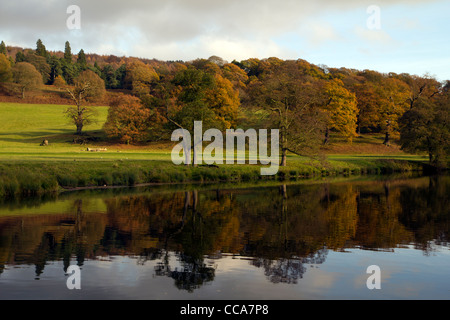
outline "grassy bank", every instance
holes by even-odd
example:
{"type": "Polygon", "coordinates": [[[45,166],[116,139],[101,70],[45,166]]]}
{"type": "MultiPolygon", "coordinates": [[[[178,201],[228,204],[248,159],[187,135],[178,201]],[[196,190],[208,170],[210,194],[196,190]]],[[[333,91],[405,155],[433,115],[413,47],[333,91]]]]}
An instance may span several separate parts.
{"type": "Polygon", "coordinates": [[[423,170],[422,162],[387,159],[375,159],[361,158],[347,161],[331,160],[324,164],[301,160],[293,161],[286,167],[282,167],[276,175],[270,176],[261,176],[259,165],[222,165],[217,167],[201,166],[196,167],[176,166],[170,162],[157,160],[151,161],[130,160],[126,161],[55,161],[51,162],[31,161],[0,161],[0,195],[4,196],[40,194],[46,192],[57,192],[63,189],[71,189],[91,187],[132,186],[141,184],[154,183],[222,182],[239,182],[265,180],[296,180],[321,176],[328,176],[390,173],[423,170]]]}

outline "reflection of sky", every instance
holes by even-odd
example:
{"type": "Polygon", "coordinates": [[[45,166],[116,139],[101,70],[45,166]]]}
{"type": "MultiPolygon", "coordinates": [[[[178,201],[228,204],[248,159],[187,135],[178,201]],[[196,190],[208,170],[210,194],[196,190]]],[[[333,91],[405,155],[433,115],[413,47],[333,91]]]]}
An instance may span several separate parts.
{"type": "MultiPolygon", "coordinates": [[[[137,259],[128,257],[113,257],[106,261],[88,260],[82,268],[81,275],[81,290],[67,290],[62,261],[47,264],[39,280],[35,280],[34,266],[9,266],[0,277],[0,299],[7,299],[127,299],[279,299],[283,300],[300,299],[450,299],[448,269],[450,265],[450,251],[444,247],[438,247],[430,255],[424,255],[423,251],[411,249],[397,249],[393,252],[380,252],[351,249],[344,252],[329,251],[324,264],[305,264],[306,271],[297,284],[271,283],[264,273],[264,269],[253,266],[247,258],[227,256],[214,260],[206,259],[205,263],[212,262],[216,268],[214,281],[203,284],[200,288],[191,293],[176,288],[172,278],[155,275],[155,266],[160,260],[147,261],[143,265],[137,263],[137,259]],[[381,269],[381,290],[369,290],[366,286],[366,281],[369,275],[365,271],[369,265],[378,265],[381,269]]],[[[180,266],[175,256],[171,253],[170,264],[172,269],[180,266]]]]}

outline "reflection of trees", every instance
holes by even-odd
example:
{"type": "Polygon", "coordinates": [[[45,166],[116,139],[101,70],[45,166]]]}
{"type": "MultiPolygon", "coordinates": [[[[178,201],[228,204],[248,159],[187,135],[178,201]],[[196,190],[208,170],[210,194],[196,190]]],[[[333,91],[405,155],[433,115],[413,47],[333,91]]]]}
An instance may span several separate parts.
{"type": "Polygon", "coordinates": [[[36,276],[42,273],[48,261],[63,260],[65,271],[74,257],[81,266],[85,260],[105,255],[123,255],[138,256],[137,262],[143,264],[148,260],[160,260],[167,270],[158,270],[159,274],[172,277],[180,288],[193,289],[202,283],[213,280],[215,270],[204,264],[204,256],[218,256],[222,253],[231,253],[254,258],[254,265],[264,267],[271,281],[297,281],[303,275],[302,266],[306,258],[319,257],[325,245],[329,250],[339,250],[346,247],[357,246],[368,249],[390,249],[400,244],[415,242],[420,249],[429,250],[429,241],[436,239],[439,244],[447,245],[449,230],[449,177],[444,177],[402,181],[289,185],[254,189],[165,192],[142,194],[115,194],[104,200],[106,212],[87,213],[90,198],[74,198],[69,211],[56,214],[19,215],[10,217],[0,217],[0,274],[6,264],[33,264],[36,268],[36,276]],[[176,268],[164,260],[167,252],[175,252],[181,266],[176,268]]]}
{"type": "Polygon", "coordinates": [[[177,288],[192,292],[203,284],[214,280],[215,272],[214,268],[206,265],[203,261],[203,259],[193,259],[190,257],[183,254],[178,254],[181,264],[181,268],[175,267],[176,268],[171,267],[168,261],[168,255],[162,260],[164,261],[159,262],[155,268],[155,274],[158,276],[167,276],[175,280],[175,284],[177,288]]]}
{"type": "Polygon", "coordinates": [[[176,228],[172,228],[167,234],[164,248],[165,254],[155,268],[155,274],[158,276],[167,276],[175,280],[176,287],[191,292],[207,282],[213,281],[215,274],[215,268],[208,266],[204,263],[204,257],[214,242],[214,238],[219,234],[214,228],[214,221],[208,221],[214,219],[212,211],[217,207],[216,202],[219,202],[219,192],[216,200],[205,200],[207,206],[199,204],[199,195],[197,191],[184,192],[184,200],[182,210],[181,220],[176,228]],[[182,244],[183,251],[177,253],[178,261],[182,264],[180,268],[170,266],[168,249],[169,239],[176,239],[175,241],[182,244]]]}
{"type": "Polygon", "coordinates": [[[252,260],[252,265],[259,267],[263,267],[265,271],[264,273],[272,283],[286,283],[293,284],[297,283],[298,279],[303,278],[303,274],[307,271],[300,259],[287,259],[283,258],[276,260],[271,260],[261,258],[252,260]]]}
{"type": "Polygon", "coordinates": [[[378,188],[372,189],[369,188],[360,190],[358,198],[358,213],[359,219],[354,241],[364,249],[377,250],[381,249],[385,250],[393,248],[400,244],[408,243],[413,241],[413,236],[409,230],[404,225],[399,222],[398,217],[402,210],[399,199],[401,188],[392,186],[389,182],[383,182],[378,184],[378,188]]]}
{"type": "Polygon", "coordinates": [[[258,267],[258,268],[263,267],[265,276],[273,283],[281,283],[296,284],[299,279],[303,278],[303,275],[306,271],[305,264],[319,264],[324,263],[328,250],[324,248],[317,251],[317,252],[306,257],[281,258],[276,260],[271,260],[262,258],[258,258],[251,260],[251,265],[258,267]]]}
{"type": "Polygon", "coordinates": [[[98,243],[102,237],[102,233],[105,227],[103,214],[95,216],[91,215],[85,216],[82,209],[83,204],[83,200],[75,200],[70,208],[71,212],[59,214],[44,214],[33,216],[23,216],[17,219],[6,219],[6,223],[0,222],[0,234],[7,242],[1,242],[0,251],[6,253],[0,259],[9,263],[15,263],[34,264],[36,276],[41,275],[48,261],[63,260],[64,268],[65,273],[72,257],[75,256],[78,265],[82,265],[85,259],[94,257],[94,245],[98,243]]]}
{"type": "Polygon", "coordinates": [[[432,250],[430,241],[434,240],[435,244],[440,245],[448,246],[449,242],[450,228],[450,176],[434,176],[427,178],[428,183],[414,188],[403,188],[399,196],[399,204],[402,209],[399,215],[399,221],[407,228],[413,232],[415,241],[416,248],[427,251],[432,250]]]}

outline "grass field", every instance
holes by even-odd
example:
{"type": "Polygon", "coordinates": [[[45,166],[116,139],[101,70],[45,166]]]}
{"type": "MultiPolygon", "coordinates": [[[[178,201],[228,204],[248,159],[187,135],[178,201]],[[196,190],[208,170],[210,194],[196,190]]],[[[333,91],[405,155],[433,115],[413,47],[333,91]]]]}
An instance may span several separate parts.
{"type": "MultiPolygon", "coordinates": [[[[102,127],[107,117],[108,107],[103,106],[95,107],[98,112],[97,122],[83,129],[88,136],[98,138],[98,142],[82,145],[73,143],[75,128],[64,115],[67,106],[34,104],[0,103],[0,177],[10,185],[3,188],[3,193],[8,194],[25,190],[36,192],[49,189],[55,190],[61,187],[78,187],[159,182],[218,181],[235,181],[261,179],[259,172],[260,166],[252,165],[222,165],[215,169],[206,167],[192,168],[174,165],[171,161],[171,149],[174,143],[153,143],[143,146],[129,146],[107,143],[102,127]],[[88,148],[107,147],[107,152],[86,152],[88,148]],[[49,141],[49,146],[39,146],[45,138],[49,141]]],[[[405,171],[417,169],[419,163],[427,160],[424,156],[404,154],[395,143],[390,147],[382,146],[382,135],[364,135],[349,144],[335,137],[330,145],[326,147],[327,162],[313,160],[292,155],[288,155],[288,166],[281,169],[278,176],[294,178],[322,174],[346,174],[370,172],[377,173],[385,171],[405,171]]]]}
{"type": "MultiPolygon", "coordinates": [[[[85,127],[84,131],[87,135],[100,138],[100,142],[81,145],[72,143],[74,138],[75,126],[68,121],[64,114],[68,106],[53,105],[6,103],[0,103],[0,116],[1,120],[0,133],[0,160],[65,160],[69,159],[86,160],[92,159],[115,160],[127,158],[131,160],[170,160],[170,153],[173,143],[153,143],[146,146],[136,146],[112,145],[102,141],[105,137],[102,128],[107,116],[108,107],[104,106],[95,107],[98,112],[97,122],[85,127]],[[108,151],[100,153],[85,152],[88,147],[107,147],[108,151]],[[44,139],[49,140],[49,146],[39,146],[44,139]]],[[[367,135],[354,139],[353,143],[349,144],[335,137],[333,142],[325,150],[330,160],[336,160],[343,161],[364,158],[384,158],[404,160],[426,160],[425,156],[410,155],[401,151],[398,145],[394,143],[391,147],[387,147],[382,144],[383,136],[379,135],[367,135]]],[[[294,159],[299,157],[292,156],[289,158],[294,159]]]]}

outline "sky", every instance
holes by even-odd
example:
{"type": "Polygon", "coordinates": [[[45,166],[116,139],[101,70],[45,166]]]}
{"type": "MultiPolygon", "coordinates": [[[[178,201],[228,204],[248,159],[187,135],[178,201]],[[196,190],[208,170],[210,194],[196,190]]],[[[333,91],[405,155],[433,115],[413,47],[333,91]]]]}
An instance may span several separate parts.
{"type": "Polygon", "coordinates": [[[41,39],[49,51],[63,51],[65,42],[70,41],[73,54],[82,49],[87,53],[109,54],[163,60],[191,60],[216,55],[228,61],[255,58],[277,57],[283,59],[303,59],[314,64],[337,68],[341,67],[420,75],[429,74],[441,81],[450,79],[450,0],[432,0],[266,0],[149,0],[145,1],[131,0],[15,0],[1,0],[0,5],[0,39],[8,45],[35,49],[37,39],[41,39]],[[76,11],[67,10],[72,4],[79,7],[79,16],[76,11]]]}

